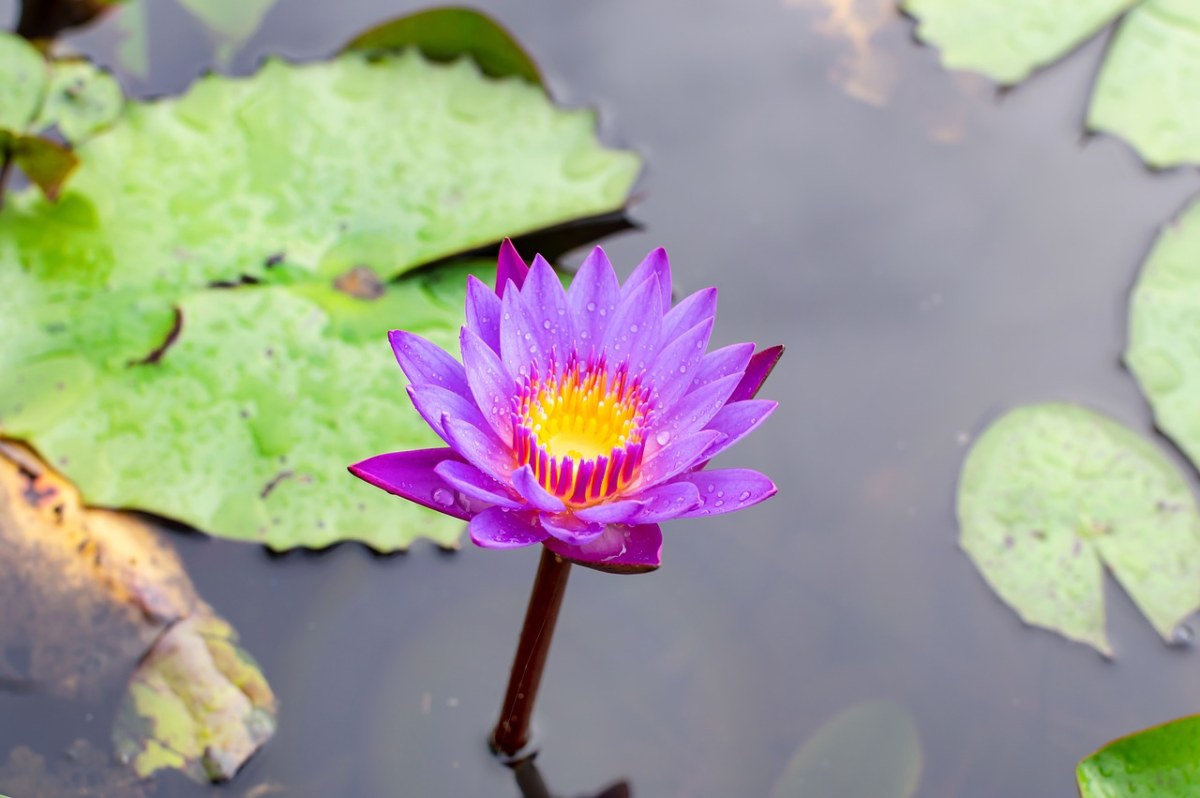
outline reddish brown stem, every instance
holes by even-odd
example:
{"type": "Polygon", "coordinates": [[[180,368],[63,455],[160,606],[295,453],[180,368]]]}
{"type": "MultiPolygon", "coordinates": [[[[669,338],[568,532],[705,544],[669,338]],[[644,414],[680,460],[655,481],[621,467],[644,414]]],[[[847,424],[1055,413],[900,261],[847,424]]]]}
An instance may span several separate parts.
{"type": "Polygon", "coordinates": [[[500,717],[491,739],[492,750],[509,758],[524,754],[529,741],[529,728],[533,710],[572,564],[543,548],[518,645],[500,717]]]}

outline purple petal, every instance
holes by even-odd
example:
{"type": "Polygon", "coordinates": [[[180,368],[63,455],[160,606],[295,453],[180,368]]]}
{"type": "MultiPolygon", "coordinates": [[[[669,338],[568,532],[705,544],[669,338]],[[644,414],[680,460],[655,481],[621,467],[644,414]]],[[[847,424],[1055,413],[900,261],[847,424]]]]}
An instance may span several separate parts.
{"type": "Polygon", "coordinates": [[[502,298],[506,292],[507,282],[511,280],[517,289],[521,288],[528,273],[528,268],[510,240],[506,238],[501,244],[498,255],[495,293],[502,298]]]}
{"type": "Polygon", "coordinates": [[[697,366],[695,375],[691,386],[693,390],[707,383],[734,373],[742,374],[749,362],[754,352],[754,343],[740,343],[721,348],[705,355],[697,366]]]}
{"type": "Polygon", "coordinates": [[[715,515],[747,508],[774,495],[778,491],[773,482],[763,474],[752,470],[739,468],[695,472],[681,476],[677,482],[689,482],[696,485],[702,504],[678,516],[682,518],[715,515]]]}
{"type": "Polygon", "coordinates": [[[669,342],[679,335],[704,320],[715,316],[717,303],[717,289],[710,287],[693,293],[667,312],[664,318],[662,338],[664,342],[669,342]]]}
{"type": "Polygon", "coordinates": [[[500,549],[518,548],[544,541],[548,534],[539,524],[536,514],[531,512],[511,512],[499,507],[492,507],[480,513],[471,520],[469,532],[472,541],[477,545],[485,548],[500,549]]]}
{"type": "Polygon", "coordinates": [[[556,339],[543,326],[540,319],[535,319],[527,306],[523,292],[508,292],[503,296],[500,332],[501,357],[510,374],[516,378],[532,375],[535,365],[538,372],[544,374],[549,361],[550,349],[556,339]]]}
{"type": "Polygon", "coordinates": [[[649,375],[650,383],[658,391],[655,400],[658,407],[669,407],[686,391],[693,381],[696,368],[703,358],[713,325],[713,319],[709,318],[692,327],[663,348],[656,358],[649,375]]]}
{"type": "Polygon", "coordinates": [[[443,424],[450,445],[465,459],[488,475],[501,480],[507,479],[516,466],[512,452],[506,448],[490,433],[463,420],[451,417],[445,417],[443,424]]]}
{"type": "Polygon", "coordinates": [[[704,453],[702,458],[706,461],[734,445],[759,426],[778,407],[778,402],[767,400],[746,400],[726,404],[709,422],[706,428],[722,434],[704,453]]]}
{"type": "Polygon", "coordinates": [[[561,512],[566,508],[562,501],[548,492],[537,480],[530,465],[524,465],[514,471],[511,478],[513,486],[516,490],[527,502],[540,511],[552,513],[561,512]]]}
{"type": "Polygon", "coordinates": [[[753,398],[775,367],[782,356],[784,349],[783,345],[776,345],[756,353],[751,359],[745,370],[745,376],[731,396],[730,402],[753,398]]]}
{"type": "Polygon", "coordinates": [[[538,344],[546,354],[557,353],[559,360],[564,359],[571,349],[574,341],[574,332],[569,314],[566,293],[561,281],[552,267],[541,255],[536,255],[521,295],[534,328],[542,330],[538,344]]]}
{"type": "Polygon", "coordinates": [[[625,500],[606,503],[578,510],[574,512],[575,517],[586,522],[597,522],[605,524],[624,523],[635,516],[642,507],[643,503],[639,496],[639,500],[625,500]]]}
{"type": "Polygon", "coordinates": [[[452,460],[445,460],[435,467],[435,473],[461,493],[478,501],[511,509],[522,509],[525,505],[514,497],[507,487],[468,463],[452,460]]]}
{"type": "Polygon", "coordinates": [[[620,301],[620,287],[613,267],[602,249],[596,246],[583,263],[573,279],[568,292],[568,304],[575,331],[577,352],[586,359],[593,352],[598,353],[598,347],[603,343],[608,324],[620,301]]]}
{"type": "Polygon", "coordinates": [[[640,374],[642,367],[652,364],[658,351],[662,321],[662,308],[659,287],[653,278],[644,282],[627,296],[623,295],[606,331],[601,350],[613,364],[629,361],[631,374],[640,374]]]}
{"type": "Polygon", "coordinates": [[[552,538],[573,546],[581,546],[596,540],[605,532],[606,525],[596,522],[588,522],[581,520],[569,513],[560,513],[554,514],[542,513],[539,519],[542,525],[552,538]]]}
{"type": "Polygon", "coordinates": [[[348,470],[355,476],[388,492],[448,515],[466,520],[485,508],[468,500],[459,501],[456,489],[435,472],[436,465],[446,461],[459,461],[459,456],[450,448],[438,448],[387,453],[372,457],[350,466],[348,470]]]}
{"type": "Polygon", "coordinates": [[[678,517],[700,505],[701,500],[697,486],[689,482],[680,482],[676,482],[663,484],[639,493],[638,497],[643,503],[639,513],[631,519],[637,523],[656,523],[678,517]]]}
{"type": "Polygon", "coordinates": [[[674,476],[694,466],[700,461],[706,450],[721,437],[721,433],[710,430],[704,430],[671,442],[658,451],[643,464],[640,473],[640,481],[647,486],[652,486],[670,479],[674,476]]]}
{"type": "Polygon", "coordinates": [[[399,365],[412,384],[416,385],[429,384],[438,385],[466,397],[470,396],[465,371],[462,365],[450,355],[429,341],[413,333],[401,330],[389,331],[388,337],[399,365]]]}
{"type": "Polygon", "coordinates": [[[732,374],[701,387],[682,397],[654,419],[646,434],[646,447],[644,451],[646,457],[652,456],[657,450],[672,440],[704,428],[708,421],[722,409],[729,395],[740,380],[740,375],[732,374]]]}
{"type": "Polygon", "coordinates": [[[470,327],[463,327],[460,332],[460,345],[470,391],[479,410],[486,422],[504,444],[511,445],[513,433],[512,411],[516,382],[493,349],[488,346],[470,327]]]}
{"type": "Polygon", "coordinates": [[[661,564],[662,537],[660,528],[655,524],[645,524],[635,526],[609,525],[600,537],[583,546],[572,546],[552,537],[544,541],[547,548],[565,560],[608,573],[629,574],[643,573],[657,569],[661,564]]]}
{"type": "Polygon", "coordinates": [[[467,280],[466,305],[465,304],[467,326],[477,333],[490,348],[499,353],[500,349],[499,336],[501,309],[501,302],[497,294],[473,275],[468,275],[467,280]]]}
{"type": "Polygon", "coordinates": [[[487,422],[473,400],[463,397],[456,393],[436,385],[410,385],[406,388],[411,401],[420,415],[443,440],[450,442],[445,432],[442,422],[444,417],[457,418],[482,428],[487,426],[487,422]]]}
{"type": "Polygon", "coordinates": [[[663,248],[659,247],[649,253],[635,269],[626,282],[622,290],[622,298],[628,297],[643,284],[652,280],[656,280],[660,290],[660,306],[664,309],[671,307],[672,291],[672,284],[669,260],[667,253],[663,248]]]}

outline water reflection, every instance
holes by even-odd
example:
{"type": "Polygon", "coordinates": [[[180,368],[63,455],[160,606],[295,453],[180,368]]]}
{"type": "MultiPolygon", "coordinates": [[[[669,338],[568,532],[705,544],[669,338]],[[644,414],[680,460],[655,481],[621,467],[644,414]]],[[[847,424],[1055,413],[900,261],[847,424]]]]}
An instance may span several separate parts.
{"type": "MultiPolygon", "coordinates": [[[[533,759],[529,759],[513,767],[516,782],[522,798],[560,798],[555,793],[551,792],[536,765],[533,759]]],[[[631,798],[633,792],[630,785],[626,780],[621,780],[594,794],[590,794],[584,798],[631,798]]]]}

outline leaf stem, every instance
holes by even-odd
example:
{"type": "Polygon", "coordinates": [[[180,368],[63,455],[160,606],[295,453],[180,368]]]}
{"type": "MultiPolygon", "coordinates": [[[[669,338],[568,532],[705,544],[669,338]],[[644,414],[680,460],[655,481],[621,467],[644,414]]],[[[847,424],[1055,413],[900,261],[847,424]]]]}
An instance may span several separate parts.
{"type": "Polygon", "coordinates": [[[15,160],[11,151],[5,151],[0,162],[0,209],[3,209],[7,184],[13,169],[15,160]]]}
{"type": "Polygon", "coordinates": [[[527,758],[533,754],[524,750],[529,742],[529,730],[533,709],[572,565],[544,547],[531,593],[500,717],[492,734],[491,743],[493,751],[516,761],[527,758]]]}

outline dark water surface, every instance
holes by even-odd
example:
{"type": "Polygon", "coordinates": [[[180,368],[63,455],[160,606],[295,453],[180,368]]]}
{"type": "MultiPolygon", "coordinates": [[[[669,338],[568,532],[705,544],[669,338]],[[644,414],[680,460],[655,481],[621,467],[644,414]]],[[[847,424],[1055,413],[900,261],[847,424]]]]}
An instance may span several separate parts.
{"type": "MultiPolygon", "coordinates": [[[[891,699],[913,712],[926,753],[920,796],[1073,796],[1075,761],[1113,737],[1200,709],[1200,652],[1167,648],[1114,585],[1108,590],[1115,661],[1023,624],[995,598],[955,543],[954,484],[968,441],[1007,407],[1044,400],[1079,401],[1149,432],[1149,412],[1121,365],[1128,291],[1156,231],[1200,185],[1191,170],[1151,176],[1119,141],[1080,135],[1086,95],[1103,47],[1097,42],[1003,97],[981,82],[946,72],[883,2],[859,0],[856,17],[878,27],[858,44],[830,29],[831,0],[742,2],[505,0],[487,5],[537,57],[564,103],[599,105],[606,138],[641,150],[649,161],[635,215],[646,229],[606,242],[625,272],[653,245],[668,246],[682,291],[716,284],[722,296],[714,345],[743,340],[787,344],[787,356],[763,393],[783,405],[765,428],[722,458],[724,463],[759,466],[781,485],[778,498],[745,513],[666,526],[665,568],[647,577],[617,577],[575,570],[539,706],[543,774],[556,792],[574,796],[627,776],[638,798],[740,798],[767,795],[796,746],[831,716],[864,699],[891,699]]],[[[282,785],[290,797],[517,796],[511,775],[488,757],[483,744],[498,707],[538,552],[439,551],[425,544],[402,556],[378,557],[355,545],[273,558],[259,548],[190,536],[176,539],[201,594],[236,626],[282,701],[279,734],[222,795],[241,796],[262,781],[282,785]]],[[[245,73],[269,52],[300,59],[320,58],[369,25],[419,6],[407,2],[281,0],[231,69],[245,73]]],[[[76,736],[108,734],[106,710],[0,693],[0,752],[27,742],[52,759],[76,736]]],[[[175,93],[211,63],[204,31],[170,3],[152,3],[151,79],[127,82],[139,94],[175,93]]],[[[107,24],[70,40],[105,64],[113,61],[114,30],[107,24]]],[[[212,792],[184,785],[164,792],[187,797],[212,792]]],[[[0,20],[13,18],[14,0],[0,0],[0,20]]]]}

